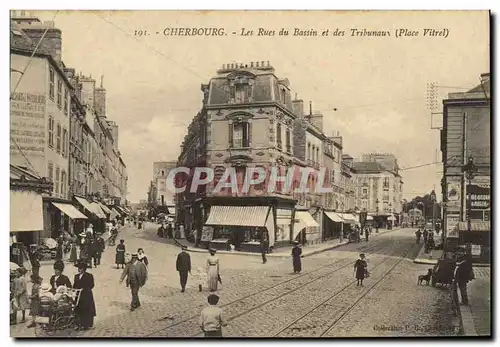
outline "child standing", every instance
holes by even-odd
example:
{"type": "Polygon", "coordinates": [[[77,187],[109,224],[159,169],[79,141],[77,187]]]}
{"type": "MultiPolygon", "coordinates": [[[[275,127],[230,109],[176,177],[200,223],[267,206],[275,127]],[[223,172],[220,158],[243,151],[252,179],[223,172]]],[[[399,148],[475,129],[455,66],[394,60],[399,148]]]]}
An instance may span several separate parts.
{"type": "Polygon", "coordinates": [[[207,276],[206,269],[202,267],[198,267],[196,275],[196,279],[198,284],[199,292],[201,292],[204,284],[205,286],[207,282],[207,276]]]}
{"type": "Polygon", "coordinates": [[[222,327],[227,325],[224,321],[222,315],[222,309],[216,306],[220,298],[215,294],[208,295],[208,302],[210,306],[204,308],[201,312],[200,321],[200,325],[201,329],[204,333],[204,337],[222,337],[222,327]]]}
{"type": "Polygon", "coordinates": [[[34,274],[32,275],[31,276],[31,281],[33,284],[32,286],[30,300],[31,298],[30,307],[30,315],[32,318],[32,322],[28,325],[28,329],[36,326],[36,317],[39,313],[40,305],[40,299],[39,292],[41,287],[42,279],[42,278],[34,274]]]}
{"type": "MultiPolygon", "coordinates": [[[[28,298],[27,290],[27,286],[25,278],[27,271],[25,268],[22,267],[17,269],[17,275],[14,281],[14,293],[17,309],[21,311],[22,315],[21,323],[24,323],[26,320],[25,316],[26,310],[30,308],[30,304],[28,298]]],[[[17,316],[16,319],[17,321],[17,316]]]]}

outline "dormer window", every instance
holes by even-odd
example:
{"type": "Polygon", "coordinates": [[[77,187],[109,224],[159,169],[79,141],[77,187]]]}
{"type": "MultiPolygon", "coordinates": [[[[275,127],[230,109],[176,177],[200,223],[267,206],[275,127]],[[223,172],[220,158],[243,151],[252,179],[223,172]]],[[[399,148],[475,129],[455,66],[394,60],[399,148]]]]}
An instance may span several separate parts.
{"type": "Polygon", "coordinates": [[[230,81],[230,98],[233,103],[248,103],[253,101],[253,79],[246,76],[238,76],[230,81]]]}
{"type": "Polygon", "coordinates": [[[284,104],[286,104],[286,100],[287,92],[285,88],[284,87],[281,91],[281,102],[284,104]]]}

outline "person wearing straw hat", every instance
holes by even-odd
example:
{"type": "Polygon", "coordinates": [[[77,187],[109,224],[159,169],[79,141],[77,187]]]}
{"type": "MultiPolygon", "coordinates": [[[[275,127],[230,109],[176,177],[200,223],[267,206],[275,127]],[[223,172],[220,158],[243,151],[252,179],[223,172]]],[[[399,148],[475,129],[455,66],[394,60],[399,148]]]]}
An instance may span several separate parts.
{"type": "Polygon", "coordinates": [[[93,289],[95,284],[93,275],[86,272],[87,265],[84,261],[77,264],[78,272],[74,277],[73,289],[81,289],[78,305],[75,308],[75,313],[78,318],[78,325],[77,329],[87,330],[93,327],[94,318],[96,315],[96,309],[93,294],[93,289]]]}
{"type": "Polygon", "coordinates": [[[139,289],[144,286],[147,280],[148,275],[147,268],[145,264],[138,260],[138,256],[137,252],[132,254],[132,259],[127,265],[122,273],[120,280],[121,284],[126,277],[126,286],[130,287],[131,291],[132,299],[130,309],[130,311],[133,311],[141,306],[139,295],[139,289]]]}

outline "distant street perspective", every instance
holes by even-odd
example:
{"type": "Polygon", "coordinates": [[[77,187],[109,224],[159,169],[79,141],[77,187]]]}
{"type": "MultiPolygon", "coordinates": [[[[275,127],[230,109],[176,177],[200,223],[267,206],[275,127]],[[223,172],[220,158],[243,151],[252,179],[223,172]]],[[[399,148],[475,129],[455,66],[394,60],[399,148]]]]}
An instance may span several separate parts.
{"type": "Polygon", "coordinates": [[[489,12],[346,12],[260,12],[130,11],[123,15],[115,11],[10,11],[10,334],[16,338],[225,338],[229,337],[324,338],[491,336],[491,84],[489,68],[489,12]],[[335,22],[337,28],[318,28],[335,22]]]}

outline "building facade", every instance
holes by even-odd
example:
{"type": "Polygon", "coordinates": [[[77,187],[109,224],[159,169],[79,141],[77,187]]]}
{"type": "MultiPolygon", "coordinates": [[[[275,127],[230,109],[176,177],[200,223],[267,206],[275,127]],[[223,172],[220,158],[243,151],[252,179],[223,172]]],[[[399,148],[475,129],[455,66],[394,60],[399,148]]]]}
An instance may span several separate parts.
{"type": "MultiPolygon", "coordinates": [[[[49,237],[56,238],[64,231],[73,232],[75,225],[79,223],[79,228],[85,227],[80,223],[88,218],[74,208],[74,196],[89,196],[92,191],[92,174],[89,169],[92,157],[91,139],[95,139],[95,132],[88,125],[89,111],[88,100],[82,97],[83,89],[79,82],[74,69],[66,67],[61,57],[62,39],[62,32],[55,27],[53,22],[42,22],[25,11],[12,11],[11,16],[11,55],[11,108],[10,112],[11,126],[11,164],[26,168],[51,182],[52,191],[43,196],[43,219],[44,227],[39,239],[49,237]]],[[[101,171],[102,175],[109,180],[110,173],[101,171]]]]}
{"type": "MultiPolygon", "coordinates": [[[[190,125],[179,156],[178,165],[190,167],[205,166],[214,170],[215,176],[213,182],[203,187],[194,193],[186,192],[177,195],[178,219],[189,230],[198,230],[200,240],[204,242],[205,227],[212,228],[211,246],[226,245],[229,239],[238,249],[257,247],[263,238],[268,240],[270,247],[288,243],[297,236],[293,229],[296,220],[295,209],[296,202],[291,190],[285,191],[282,184],[276,183],[276,189],[268,191],[272,170],[283,176],[289,168],[296,167],[294,129],[295,120],[299,117],[294,111],[289,80],[276,77],[273,66],[264,62],[253,62],[249,64],[229,64],[222,67],[207,85],[201,85],[204,96],[203,108],[190,125]],[[241,189],[250,170],[257,166],[267,174],[262,184],[252,185],[246,193],[241,189]],[[215,189],[229,169],[234,170],[238,188],[235,192],[229,188],[215,189]]],[[[184,178],[178,185],[190,182],[192,176],[184,178]]]]}
{"type": "Polygon", "coordinates": [[[443,128],[441,132],[441,147],[444,172],[442,180],[444,225],[447,247],[452,248],[460,244],[470,243],[480,250],[474,252],[473,256],[489,262],[490,253],[491,209],[491,154],[490,150],[491,146],[490,73],[481,75],[481,84],[464,93],[451,93],[443,103],[443,128]],[[471,181],[467,178],[464,168],[470,159],[475,167],[471,181]],[[470,231],[467,223],[470,219],[470,231]]]}
{"type": "Polygon", "coordinates": [[[354,162],[353,166],[353,170],[355,174],[355,209],[359,211],[365,211],[374,218],[379,227],[398,224],[400,215],[402,210],[401,202],[402,200],[403,184],[402,178],[399,173],[399,169],[395,156],[391,154],[364,154],[361,162],[354,162]]]}

